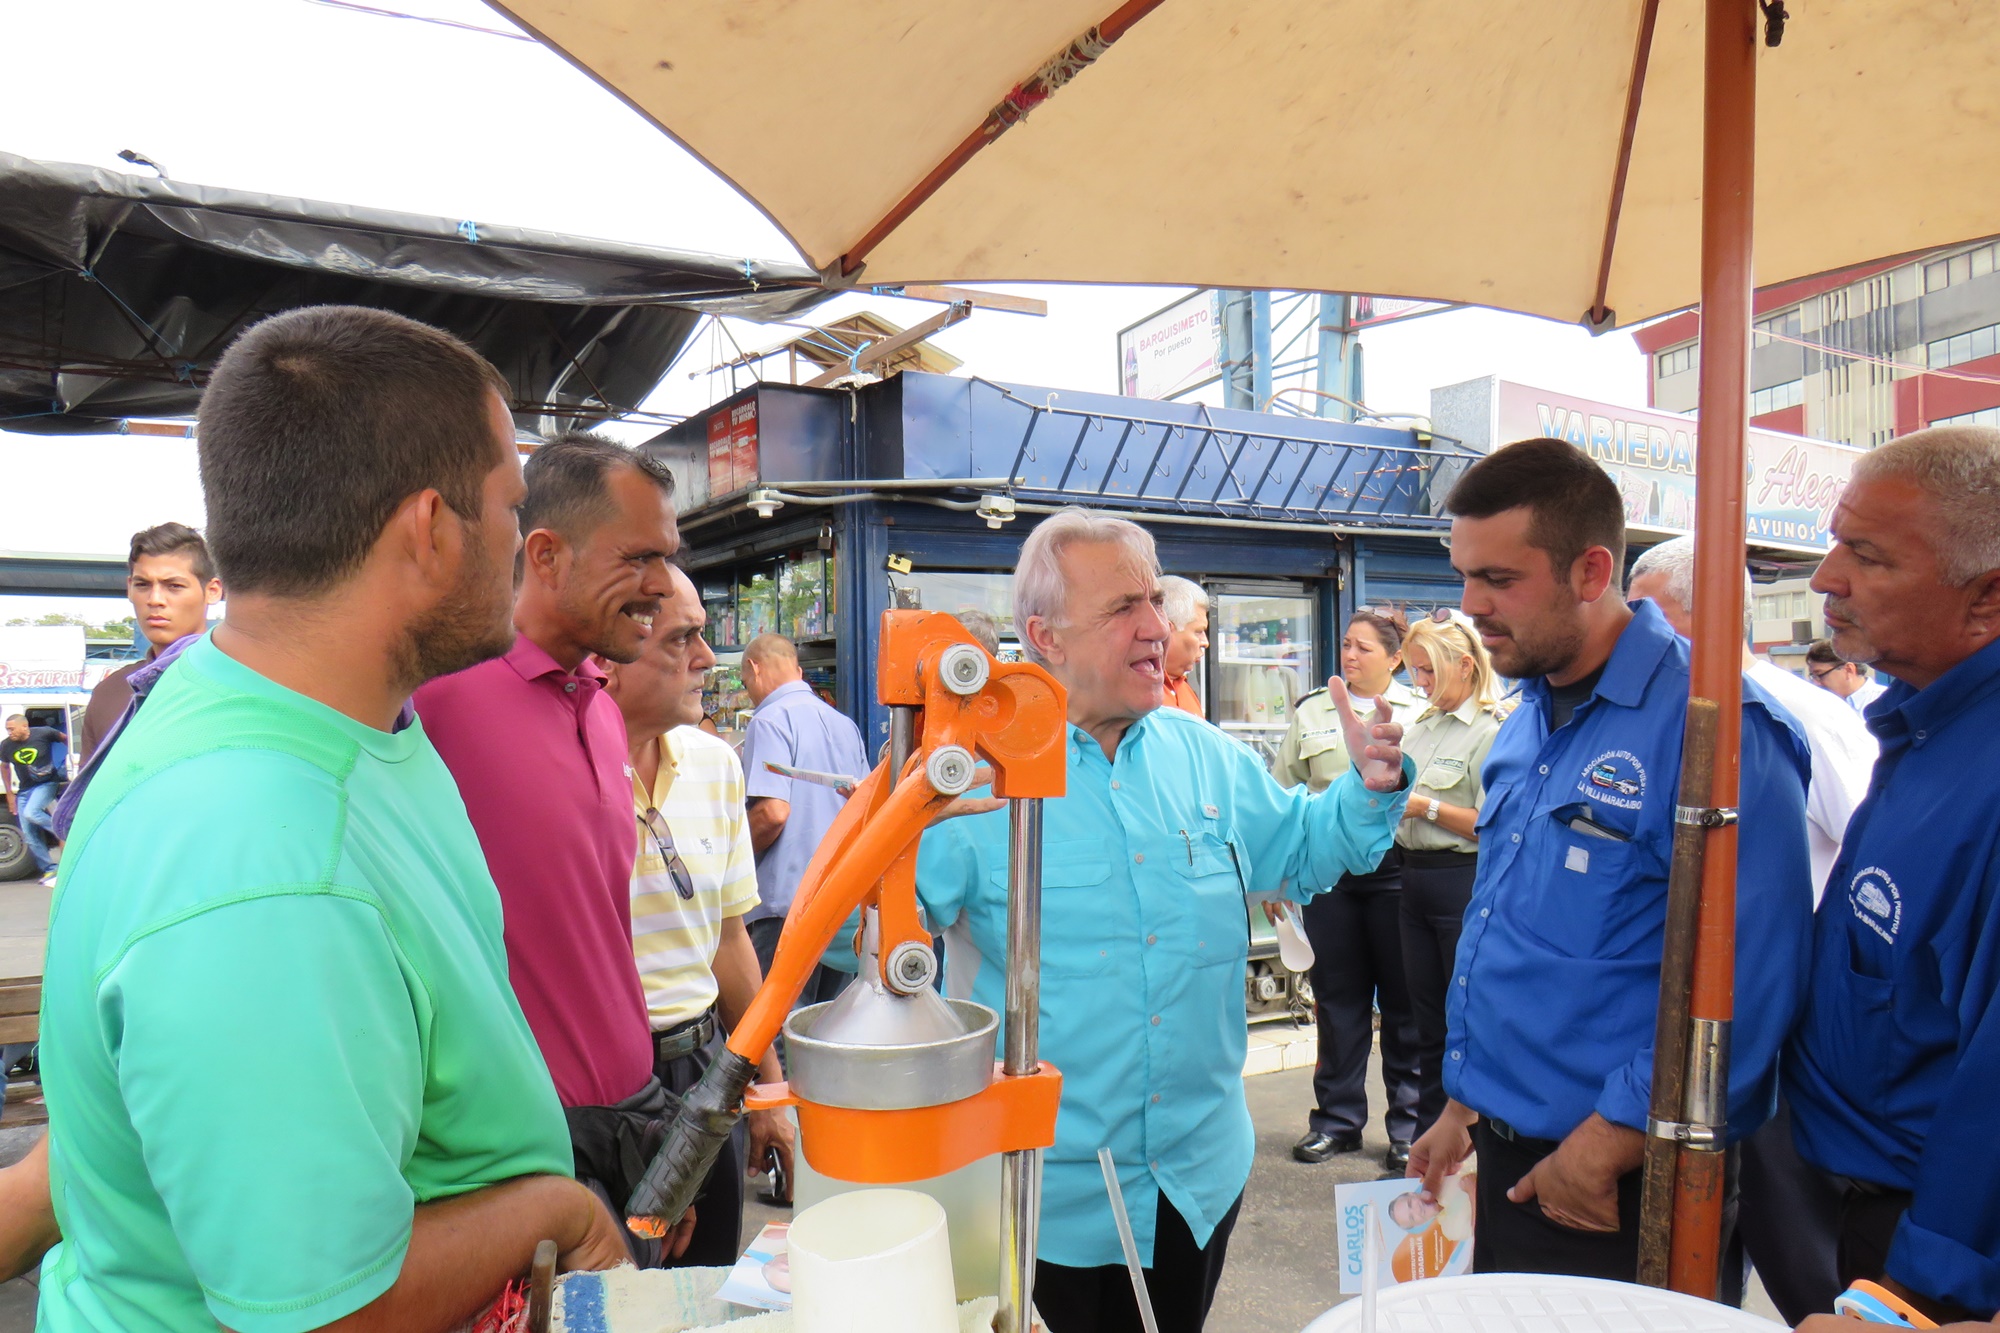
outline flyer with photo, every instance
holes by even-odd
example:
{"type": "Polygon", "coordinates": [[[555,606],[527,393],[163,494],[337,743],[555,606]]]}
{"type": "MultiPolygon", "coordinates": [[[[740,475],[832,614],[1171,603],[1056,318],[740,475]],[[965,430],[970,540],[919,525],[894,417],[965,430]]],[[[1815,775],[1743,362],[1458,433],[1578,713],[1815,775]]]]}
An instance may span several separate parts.
{"type": "Polygon", "coordinates": [[[1425,1198],[1420,1179],[1395,1179],[1337,1185],[1336,1190],[1337,1245],[1341,1263],[1339,1291],[1344,1295],[1362,1292],[1367,1205],[1374,1204],[1373,1220],[1377,1230],[1378,1282],[1383,1287],[1431,1277],[1469,1273],[1473,1246],[1475,1174],[1469,1169],[1446,1179],[1439,1199],[1425,1198]]]}
{"type": "Polygon", "coordinates": [[[771,1223],[766,1225],[737,1262],[716,1294],[717,1299],[753,1309],[768,1311],[789,1310],[792,1302],[788,1247],[788,1223],[771,1223]]]}

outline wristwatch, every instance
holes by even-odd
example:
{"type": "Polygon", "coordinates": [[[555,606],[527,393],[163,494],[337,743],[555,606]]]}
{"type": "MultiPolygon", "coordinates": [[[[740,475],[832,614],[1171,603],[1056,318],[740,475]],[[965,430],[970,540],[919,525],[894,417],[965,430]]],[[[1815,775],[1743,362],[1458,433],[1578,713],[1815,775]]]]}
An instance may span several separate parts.
{"type": "Polygon", "coordinates": [[[1423,816],[1427,822],[1434,824],[1438,822],[1439,802],[1433,797],[1426,797],[1427,805],[1423,816]]]}

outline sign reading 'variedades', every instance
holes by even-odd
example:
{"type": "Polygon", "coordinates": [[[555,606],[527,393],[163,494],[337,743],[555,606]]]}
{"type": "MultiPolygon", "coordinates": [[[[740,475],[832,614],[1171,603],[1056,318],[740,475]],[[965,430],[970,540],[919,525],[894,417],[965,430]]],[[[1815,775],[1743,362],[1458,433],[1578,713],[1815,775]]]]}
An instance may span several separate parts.
{"type": "MultiPolygon", "coordinates": [[[[1619,485],[1630,526],[1673,535],[1692,531],[1699,454],[1697,423],[1689,417],[1605,404],[1494,379],[1491,446],[1538,436],[1565,439],[1598,461],[1619,485]]],[[[1748,438],[1747,540],[1758,545],[1817,554],[1829,549],[1828,521],[1862,450],[1840,444],[1752,428],[1748,438]]]]}

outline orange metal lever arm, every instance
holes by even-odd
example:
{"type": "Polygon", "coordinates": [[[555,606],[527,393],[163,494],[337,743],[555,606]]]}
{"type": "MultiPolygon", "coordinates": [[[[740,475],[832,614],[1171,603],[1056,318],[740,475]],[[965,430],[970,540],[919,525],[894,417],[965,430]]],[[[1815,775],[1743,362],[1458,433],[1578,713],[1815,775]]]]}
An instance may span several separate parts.
{"type": "Polygon", "coordinates": [[[877,810],[871,810],[886,779],[886,762],[859,785],[812,862],[792,906],[770,974],[728,1041],[729,1048],[753,1063],[760,1060],[775,1038],[812,971],[852,911],[875,893],[877,883],[950,799],[936,792],[920,770],[909,772],[877,810]]]}

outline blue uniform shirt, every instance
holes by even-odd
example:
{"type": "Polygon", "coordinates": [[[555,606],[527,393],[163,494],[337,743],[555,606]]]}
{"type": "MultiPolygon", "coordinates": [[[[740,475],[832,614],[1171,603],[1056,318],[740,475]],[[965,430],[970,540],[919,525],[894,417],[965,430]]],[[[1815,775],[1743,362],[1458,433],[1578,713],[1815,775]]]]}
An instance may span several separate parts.
{"type": "MultiPolygon", "coordinates": [[[[1480,861],[1447,1001],[1445,1087],[1456,1100],[1529,1136],[1560,1140],[1595,1111],[1614,1123],[1644,1130],[1648,1114],[1667,887],[1689,682],[1689,647],[1645,599],[1620,637],[1590,698],[1553,734],[1548,688],[1541,678],[1524,683],[1522,703],[1502,725],[1484,767],[1488,795],[1479,820],[1480,861]]],[[[1802,1001],[1813,898],[1805,819],[1809,756],[1793,722],[1752,681],[1744,681],[1735,988],[1729,1095],[1730,1139],[1739,1139],[1767,1119],[1773,1107],[1776,1056],[1802,1001]]]]}
{"type": "MultiPolygon", "coordinates": [[[[1111,1147],[1143,1262],[1152,1263],[1157,1202],[1162,1190],[1202,1245],[1246,1185],[1255,1146],[1241,1078],[1248,1040],[1244,981],[1248,936],[1245,895],[1329,884],[1380,863],[1402,814],[1406,793],[1371,793],[1351,770],[1320,795],[1279,787],[1254,751],[1189,713],[1163,706],[1131,725],[1110,761],[1088,732],[1068,728],[1066,796],[1045,801],[1039,1053],[1062,1072],[1064,1083],[1054,1146],[1045,1155],[1039,1258],[1072,1267],[1123,1263],[1096,1152],[1111,1147]]],[[[947,821],[923,835],[917,887],[933,928],[946,931],[948,990],[998,1010],[1005,1008],[1008,814],[1001,811],[947,821]]]]}
{"type": "Polygon", "coordinates": [[[1784,1067],[1796,1139],[1804,1157],[1837,1174],[1915,1192],[1913,1204],[1898,1227],[1887,1261],[1888,1275],[1919,1292],[1989,1315],[2000,1305],[2000,960],[2000,799],[1991,777],[2000,725],[2000,641],[1988,645],[1921,691],[1895,682],[1866,713],[1881,748],[1868,795],[1851,819],[1815,925],[1810,991],[1784,1067]]]}

